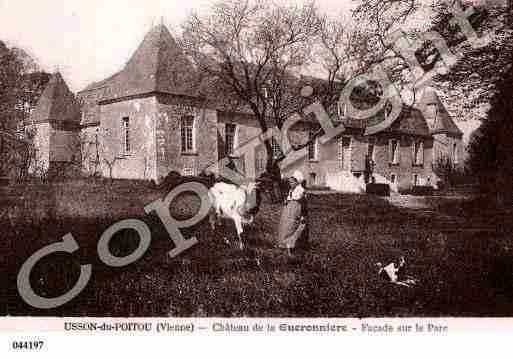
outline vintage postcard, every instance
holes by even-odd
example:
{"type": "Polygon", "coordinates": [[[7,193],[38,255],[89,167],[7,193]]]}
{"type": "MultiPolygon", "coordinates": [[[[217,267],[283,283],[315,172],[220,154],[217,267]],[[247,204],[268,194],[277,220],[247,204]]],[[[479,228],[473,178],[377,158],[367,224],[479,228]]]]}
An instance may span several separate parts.
{"type": "Polygon", "coordinates": [[[52,332],[70,340],[74,347],[109,338],[147,340],[235,338],[257,347],[259,338],[355,338],[384,337],[435,338],[463,332],[513,333],[513,0],[233,0],[61,1],[0,0],[0,332],[6,353],[57,351],[52,332]]]}

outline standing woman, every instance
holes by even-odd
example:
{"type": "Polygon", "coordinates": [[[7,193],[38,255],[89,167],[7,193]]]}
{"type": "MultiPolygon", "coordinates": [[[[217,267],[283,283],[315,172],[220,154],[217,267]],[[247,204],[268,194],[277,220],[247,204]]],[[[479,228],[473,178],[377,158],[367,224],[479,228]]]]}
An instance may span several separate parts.
{"type": "Polygon", "coordinates": [[[304,178],[300,171],[295,171],[293,175],[289,180],[289,192],[281,215],[278,234],[278,241],[279,247],[286,249],[289,256],[292,256],[292,250],[300,248],[306,248],[308,244],[308,221],[306,203],[306,197],[305,190],[303,186],[304,178]]]}

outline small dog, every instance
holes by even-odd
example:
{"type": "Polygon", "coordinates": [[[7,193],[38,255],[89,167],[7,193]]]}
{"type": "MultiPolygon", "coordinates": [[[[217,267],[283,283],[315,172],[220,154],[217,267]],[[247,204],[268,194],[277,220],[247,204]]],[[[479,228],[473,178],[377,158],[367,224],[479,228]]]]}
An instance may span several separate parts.
{"type": "Polygon", "coordinates": [[[382,278],[394,284],[411,287],[417,284],[417,280],[414,278],[405,274],[406,269],[405,267],[406,263],[404,258],[405,257],[401,256],[398,262],[392,262],[385,266],[384,266],[379,262],[375,264],[379,268],[378,275],[382,278]]]}

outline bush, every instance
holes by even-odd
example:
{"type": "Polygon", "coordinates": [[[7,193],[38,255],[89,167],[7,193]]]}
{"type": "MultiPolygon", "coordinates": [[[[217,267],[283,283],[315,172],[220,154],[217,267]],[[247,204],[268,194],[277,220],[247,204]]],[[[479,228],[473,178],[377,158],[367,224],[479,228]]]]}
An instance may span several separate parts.
{"type": "Polygon", "coordinates": [[[388,184],[376,183],[370,183],[366,185],[366,193],[381,196],[390,196],[390,187],[388,184]]]}
{"type": "Polygon", "coordinates": [[[434,190],[432,186],[413,186],[411,189],[410,194],[417,196],[432,196],[434,192],[434,190]]]}
{"type": "Polygon", "coordinates": [[[463,166],[459,166],[454,164],[450,156],[439,156],[435,161],[433,165],[433,172],[440,178],[441,182],[437,184],[439,188],[445,188],[443,189],[454,187],[458,185],[465,184],[472,182],[472,178],[467,172],[463,166]]]}

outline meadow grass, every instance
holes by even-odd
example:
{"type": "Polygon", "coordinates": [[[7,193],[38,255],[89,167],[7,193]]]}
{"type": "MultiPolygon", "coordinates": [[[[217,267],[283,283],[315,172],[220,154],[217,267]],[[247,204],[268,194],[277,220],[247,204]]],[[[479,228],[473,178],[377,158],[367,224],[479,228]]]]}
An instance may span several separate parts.
{"type": "MultiPolygon", "coordinates": [[[[41,192],[46,193],[53,205],[25,206],[25,211],[42,207],[49,208],[49,215],[15,224],[3,220],[1,238],[2,286],[6,291],[0,303],[0,315],[73,316],[166,316],[185,317],[190,316],[357,317],[410,316],[506,316],[513,311],[513,247],[511,231],[511,213],[484,206],[482,202],[455,198],[427,197],[421,199],[425,205],[411,208],[396,206],[385,199],[373,196],[340,194],[311,195],[309,201],[309,224],[311,248],[292,259],[275,246],[281,205],[264,202],[252,226],[246,228],[247,248],[243,251],[224,243],[223,236],[235,237],[234,227],[227,222],[216,234],[205,221],[185,231],[185,237],[196,235],[200,243],[174,259],[167,255],[173,244],[158,218],[144,213],[144,205],[164,194],[147,188],[120,184],[110,186],[56,186],[25,192],[25,201],[37,200],[45,202],[41,192]],[[93,275],[86,289],[71,302],[53,310],[37,310],[24,303],[16,292],[16,275],[21,265],[32,253],[47,244],[56,242],[70,231],[81,247],[74,255],[55,254],[40,261],[31,276],[33,287],[43,296],[57,296],[73,286],[78,276],[78,265],[93,264],[93,275]],[[123,268],[108,267],[98,259],[96,244],[104,230],[117,221],[126,218],[139,218],[148,224],[152,232],[152,244],[142,259],[123,268]],[[419,280],[414,289],[396,286],[379,279],[375,262],[387,263],[402,255],[406,258],[408,273],[419,280]]],[[[111,241],[112,253],[119,256],[130,254],[137,246],[137,236],[131,231],[121,231],[111,241]]],[[[172,204],[172,213],[194,212],[199,202],[185,195],[172,204]]]]}

